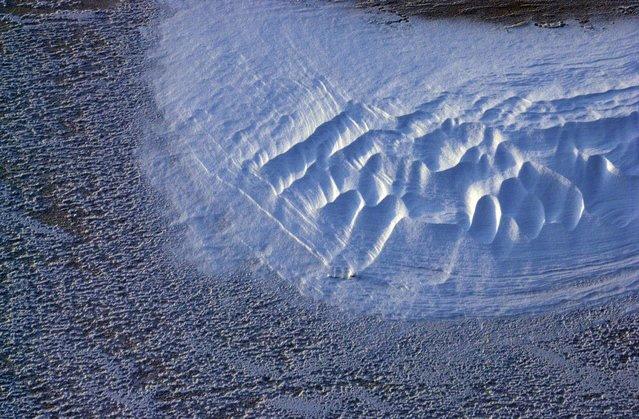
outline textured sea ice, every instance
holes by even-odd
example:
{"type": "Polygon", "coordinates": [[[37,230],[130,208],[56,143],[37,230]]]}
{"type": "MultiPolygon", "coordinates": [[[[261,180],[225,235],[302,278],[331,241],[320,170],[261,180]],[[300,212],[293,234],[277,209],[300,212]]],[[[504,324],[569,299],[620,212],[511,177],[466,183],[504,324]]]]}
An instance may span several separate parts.
{"type": "Polygon", "coordinates": [[[550,307],[581,304],[637,288],[639,253],[639,67],[639,27],[624,21],[605,31],[570,27],[555,31],[531,27],[513,31],[478,23],[416,20],[394,26],[375,24],[386,16],[322,2],[259,1],[179,2],[175,14],[165,20],[159,45],[153,54],[160,64],[153,74],[157,105],[163,113],[170,141],[148,156],[149,171],[156,184],[167,193],[185,226],[192,259],[205,269],[225,272],[264,264],[310,296],[344,307],[402,317],[485,315],[543,310],[550,307]]]}

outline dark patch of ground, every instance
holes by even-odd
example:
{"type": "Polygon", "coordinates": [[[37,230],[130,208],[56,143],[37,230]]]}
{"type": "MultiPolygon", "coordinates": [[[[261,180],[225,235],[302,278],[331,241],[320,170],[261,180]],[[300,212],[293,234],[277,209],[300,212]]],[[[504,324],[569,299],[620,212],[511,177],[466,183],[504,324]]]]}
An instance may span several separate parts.
{"type": "Polygon", "coordinates": [[[639,11],[639,0],[454,0],[450,1],[444,0],[355,0],[360,7],[369,7],[394,12],[404,19],[410,16],[421,16],[431,18],[445,18],[454,17],[471,18],[512,24],[522,22],[531,21],[550,26],[569,19],[575,20],[585,23],[592,19],[612,19],[627,16],[636,16],[639,11]]]}

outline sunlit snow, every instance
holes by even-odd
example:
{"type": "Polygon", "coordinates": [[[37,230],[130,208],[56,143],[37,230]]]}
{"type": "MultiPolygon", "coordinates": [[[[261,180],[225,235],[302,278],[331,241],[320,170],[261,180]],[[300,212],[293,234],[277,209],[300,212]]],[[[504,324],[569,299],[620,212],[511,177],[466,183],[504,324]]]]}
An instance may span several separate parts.
{"type": "Polygon", "coordinates": [[[184,1],[169,4],[177,10],[161,24],[161,36],[153,56],[159,64],[152,76],[157,105],[164,118],[167,144],[155,144],[145,158],[154,183],[167,194],[185,231],[189,259],[205,270],[223,273],[269,266],[273,281],[291,281],[301,293],[352,310],[410,318],[513,313],[577,305],[636,289],[639,283],[639,28],[634,21],[588,29],[573,25],[555,30],[527,27],[507,30],[501,26],[457,20],[419,20],[387,26],[390,16],[321,1],[184,1]]]}

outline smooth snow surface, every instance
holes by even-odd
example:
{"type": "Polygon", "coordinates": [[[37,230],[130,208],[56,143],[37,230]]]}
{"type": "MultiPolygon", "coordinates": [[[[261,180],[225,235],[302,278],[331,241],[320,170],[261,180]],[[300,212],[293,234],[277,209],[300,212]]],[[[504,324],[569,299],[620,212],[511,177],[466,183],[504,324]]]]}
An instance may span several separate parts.
{"type": "Polygon", "coordinates": [[[633,20],[591,30],[574,25],[557,31],[530,27],[507,31],[503,27],[465,21],[425,21],[385,25],[392,17],[323,1],[179,1],[175,13],[162,24],[154,80],[157,104],[169,129],[167,144],[156,146],[147,161],[154,181],[166,191],[183,224],[190,257],[216,273],[267,266],[296,285],[302,293],[348,309],[409,318],[513,313],[586,303],[639,288],[639,25],[633,20]]]}

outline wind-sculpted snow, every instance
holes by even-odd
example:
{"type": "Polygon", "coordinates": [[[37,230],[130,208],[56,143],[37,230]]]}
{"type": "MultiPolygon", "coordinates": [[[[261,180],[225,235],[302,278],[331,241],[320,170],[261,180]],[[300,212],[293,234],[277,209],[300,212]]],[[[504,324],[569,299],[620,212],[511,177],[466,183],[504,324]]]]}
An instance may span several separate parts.
{"type": "Polygon", "coordinates": [[[556,31],[528,27],[509,32],[500,27],[456,21],[414,21],[398,25],[382,25],[385,15],[364,13],[339,5],[310,2],[294,3],[272,1],[186,2],[163,24],[154,79],[157,103],[169,127],[170,142],[156,147],[148,160],[150,173],[182,215],[176,222],[186,224],[193,257],[206,269],[225,271],[265,264],[304,293],[344,307],[404,317],[472,315],[494,315],[582,304],[637,289],[639,276],[639,29],[635,22],[621,22],[607,29],[569,27],[556,31]]]}

